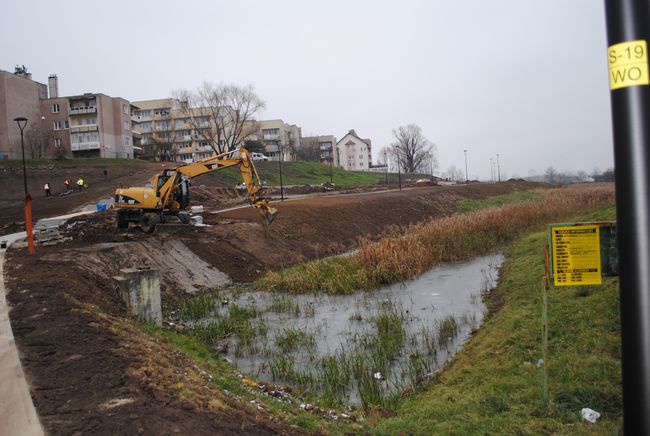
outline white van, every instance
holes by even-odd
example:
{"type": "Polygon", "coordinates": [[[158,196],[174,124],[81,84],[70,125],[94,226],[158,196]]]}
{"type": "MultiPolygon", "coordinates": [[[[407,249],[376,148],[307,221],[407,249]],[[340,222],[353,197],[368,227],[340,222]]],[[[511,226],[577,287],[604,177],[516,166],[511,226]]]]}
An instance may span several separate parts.
{"type": "Polygon", "coordinates": [[[253,152],[252,155],[252,160],[255,161],[267,161],[269,160],[267,156],[266,156],[262,153],[253,152]]]}

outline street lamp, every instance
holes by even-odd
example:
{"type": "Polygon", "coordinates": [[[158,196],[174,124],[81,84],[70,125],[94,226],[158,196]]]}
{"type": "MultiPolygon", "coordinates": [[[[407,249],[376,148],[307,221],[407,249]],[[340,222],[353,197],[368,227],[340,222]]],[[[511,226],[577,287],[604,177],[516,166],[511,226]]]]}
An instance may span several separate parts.
{"type": "Polygon", "coordinates": [[[465,162],[466,176],[466,184],[468,184],[468,174],[467,157],[467,151],[465,148],[464,153],[465,162]]]}
{"type": "Polygon", "coordinates": [[[402,190],[401,179],[401,170],[400,165],[401,167],[400,155],[399,150],[400,152],[400,146],[398,145],[396,145],[396,151],[398,163],[398,178],[399,190],[402,190]]]}
{"type": "Polygon", "coordinates": [[[498,177],[498,182],[501,182],[500,173],[500,167],[499,154],[497,153],[496,155],[497,159],[497,163],[498,177]]]}
{"type": "Polygon", "coordinates": [[[34,253],[34,245],[32,227],[32,222],[31,203],[32,199],[28,192],[27,184],[24,143],[24,130],[27,124],[28,119],[24,117],[17,117],[13,119],[17,123],[20,130],[21,138],[22,159],[25,201],[25,228],[28,239],[28,250],[32,256],[34,253]]]}
{"type": "Polygon", "coordinates": [[[279,154],[278,158],[279,168],[279,173],[281,192],[281,201],[285,200],[284,199],[283,188],[282,167],[282,146],[280,140],[277,145],[279,154]]]}
{"type": "Polygon", "coordinates": [[[387,154],[387,150],[385,147],[384,151],[385,157],[385,163],[386,167],[385,172],[385,183],[388,188],[388,167],[387,154]]]}
{"type": "Polygon", "coordinates": [[[333,184],[332,174],[332,170],[334,153],[334,148],[332,144],[330,144],[330,184],[333,184]]]}

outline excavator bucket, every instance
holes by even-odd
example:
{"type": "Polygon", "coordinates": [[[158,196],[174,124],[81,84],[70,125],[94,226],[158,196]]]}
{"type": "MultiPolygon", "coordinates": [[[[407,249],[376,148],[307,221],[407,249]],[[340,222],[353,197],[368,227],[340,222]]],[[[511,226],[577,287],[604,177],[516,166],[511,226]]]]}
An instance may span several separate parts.
{"type": "Polygon", "coordinates": [[[278,212],[277,209],[270,207],[267,206],[266,208],[262,210],[262,215],[267,225],[271,224],[275,218],[278,212]]]}

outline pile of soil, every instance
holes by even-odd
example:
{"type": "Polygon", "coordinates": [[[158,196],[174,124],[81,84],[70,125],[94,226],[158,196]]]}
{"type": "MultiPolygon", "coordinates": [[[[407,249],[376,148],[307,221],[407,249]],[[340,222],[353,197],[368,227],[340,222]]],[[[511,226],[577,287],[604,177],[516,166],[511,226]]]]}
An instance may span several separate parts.
{"type": "Polygon", "coordinates": [[[208,288],[216,272],[223,272],[236,282],[251,282],[268,270],[354,249],[360,237],[375,239],[393,226],[403,226],[454,213],[460,198],[479,198],[532,188],[532,183],[509,182],[498,184],[416,188],[399,191],[320,197],[273,203],[280,213],[271,226],[264,226],[256,210],[249,207],[218,213],[208,207],[203,215],[206,227],[198,227],[172,223],[161,225],[154,234],[145,234],[135,227],[117,233],[114,213],[110,211],[76,219],[62,230],[63,235],[71,239],[57,245],[37,246],[36,255],[29,257],[23,247],[9,249],[6,270],[11,321],[37,410],[47,432],[71,434],[78,431],[86,433],[169,433],[178,431],[183,434],[285,433],[298,431],[263,411],[225,395],[212,384],[201,380],[201,373],[189,358],[150,338],[127,322],[124,304],[117,295],[111,278],[120,268],[147,265],[162,269],[163,307],[168,310],[197,289],[208,288]],[[192,395],[180,395],[191,387],[192,395]],[[178,258],[188,259],[171,265],[178,258]]]}

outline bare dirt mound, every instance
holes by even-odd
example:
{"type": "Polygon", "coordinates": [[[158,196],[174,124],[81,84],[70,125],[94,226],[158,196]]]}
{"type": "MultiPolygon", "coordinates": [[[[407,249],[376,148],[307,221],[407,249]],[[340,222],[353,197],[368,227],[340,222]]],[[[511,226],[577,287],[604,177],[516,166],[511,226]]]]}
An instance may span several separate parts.
{"type": "MultiPolygon", "coordinates": [[[[28,190],[33,198],[32,207],[34,220],[68,213],[83,205],[95,202],[104,197],[113,197],[116,187],[134,185],[141,185],[162,167],[160,163],[140,162],[136,165],[128,166],[111,165],[107,167],[94,167],[60,168],[53,165],[49,166],[32,167],[27,169],[28,190]],[[74,190],[67,194],[63,181],[68,178],[72,180],[74,184],[79,177],[83,178],[89,187],[81,191],[74,190]],[[46,198],[42,187],[47,181],[51,186],[52,196],[46,198]],[[105,168],[107,175],[103,174],[105,168]]],[[[18,169],[10,168],[0,168],[0,185],[2,189],[0,193],[0,226],[5,227],[0,233],[4,234],[23,230],[22,225],[24,221],[24,189],[22,168],[18,169]]]]}
{"type": "Polygon", "coordinates": [[[48,432],[55,434],[91,433],[110,434],[134,433],[229,434],[263,434],[300,431],[252,407],[225,395],[212,383],[207,384],[191,359],[152,339],[126,320],[125,309],[109,277],[123,267],[140,266],[144,263],[163,270],[163,307],[170,308],[194,289],[199,289],[212,280],[216,270],[224,272],[236,282],[250,282],[265,272],[306,260],[347,251],[356,247],[359,237],[376,238],[392,226],[414,224],[427,218],[454,214],[459,198],[478,198],[531,188],[532,184],[513,182],[509,183],[448,187],[429,187],[398,191],[315,198],[274,203],[280,214],[270,227],[263,225],[256,211],[249,207],[222,213],[204,213],[204,220],[210,227],[194,227],[175,224],[163,225],[151,236],[134,228],[116,232],[114,212],[107,212],[81,218],[63,233],[73,239],[55,246],[38,246],[35,257],[29,257],[24,249],[14,247],[8,252],[7,270],[11,321],[38,412],[48,432]],[[195,274],[194,266],[200,267],[202,274],[195,274]]]}

